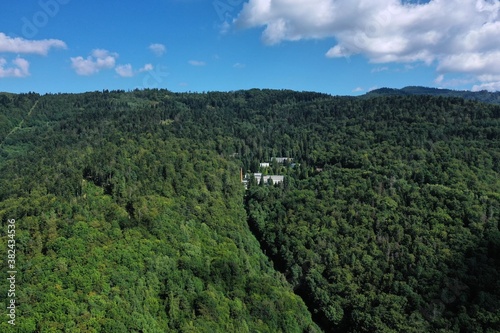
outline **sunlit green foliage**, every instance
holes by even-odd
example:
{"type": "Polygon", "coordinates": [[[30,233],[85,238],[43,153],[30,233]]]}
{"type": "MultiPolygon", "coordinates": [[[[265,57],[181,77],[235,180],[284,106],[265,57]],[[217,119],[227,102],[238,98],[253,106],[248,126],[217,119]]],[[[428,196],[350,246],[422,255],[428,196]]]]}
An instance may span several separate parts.
{"type": "MultiPolygon", "coordinates": [[[[17,332],[318,332],[302,300],[296,296],[281,274],[275,271],[247,226],[238,161],[222,158],[208,142],[177,137],[169,132],[169,122],[164,122],[163,111],[156,110],[153,96],[134,96],[136,93],[105,92],[77,95],[46,95],[20,106],[26,113],[37,103],[30,117],[6,141],[2,150],[0,218],[4,229],[7,219],[15,218],[17,222],[17,332]]],[[[6,308],[7,284],[0,284],[0,305],[6,308]]],[[[0,323],[0,332],[11,331],[5,320],[0,323]]],[[[17,126],[21,120],[13,118],[11,126],[17,126]]]]}
{"type": "MultiPolygon", "coordinates": [[[[326,331],[365,332],[495,332],[500,330],[500,229],[500,107],[454,98],[411,95],[369,98],[334,97],[317,93],[254,89],[245,91],[175,94],[165,90],[108,91],[60,95],[0,94],[0,219],[4,230],[7,218],[17,219],[18,320],[16,330],[25,332],[318,332],[310,316],[326,331]],[[273,163],[266,173],[285,175],[285,182],[277,186],[251,186],[246,194],[240,181],[240,170],[257,172],[261,163],[277,156],[292,156],[296,165],[273,163]]],[[[0,284],[0,306],[6,306],[6,284],[0,284]]],[[[5,321],[0,323],[0,331],[11,329],[5,321]]],[[[5,246],[0,253],[5,258],[5,246]]]]}

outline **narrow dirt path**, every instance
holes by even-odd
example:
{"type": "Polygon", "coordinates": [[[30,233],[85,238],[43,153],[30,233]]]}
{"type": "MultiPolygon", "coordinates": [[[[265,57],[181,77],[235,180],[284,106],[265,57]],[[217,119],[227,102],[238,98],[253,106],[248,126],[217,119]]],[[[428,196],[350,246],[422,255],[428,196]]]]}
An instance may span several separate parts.
{"type": "Polygon", "coordinates": [[[2,147],[7,138],[17,130],[21,128],[22,128],[23,125],[25,120],[29,118],[36,107],[39,101],[38,99],[33,105],[29,111],[26,117],[20,121],[20,123],[15,127],[5,136],[4,140],[0,143],[0,147],[2,147]]]}

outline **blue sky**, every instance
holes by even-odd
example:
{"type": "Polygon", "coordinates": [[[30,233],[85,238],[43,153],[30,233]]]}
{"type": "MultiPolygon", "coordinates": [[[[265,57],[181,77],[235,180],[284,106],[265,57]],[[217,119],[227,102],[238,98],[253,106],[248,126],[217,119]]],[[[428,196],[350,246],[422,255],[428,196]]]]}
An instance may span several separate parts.
{"type": "Polygon", "coordinates": [[[17,92],[35,91],[40,93],[79,92],[107,89],[164,88],[174,91],[225,91],[253,88],[268,88],[316,91],[337,95],[358,95],[379,87],[401,87],[415,85],[472,90],[500,90],[500,0],[446,0],[418,1],[378,0],[149,0],[141,2],[126,0],[119,1],[73,0],[34,0],[21,2],[5,1],[0,4],[0,91],[17,92]]]}

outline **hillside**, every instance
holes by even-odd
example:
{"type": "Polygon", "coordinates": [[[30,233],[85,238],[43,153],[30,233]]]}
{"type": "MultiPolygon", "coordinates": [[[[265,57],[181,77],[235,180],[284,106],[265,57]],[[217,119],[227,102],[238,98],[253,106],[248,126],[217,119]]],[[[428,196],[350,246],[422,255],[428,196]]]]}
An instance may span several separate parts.
{"type": "MultiPolygon", "coordinates": [[[[150,93],[137,96],[120,92],[73,95],[18,95],[2,105],[1,112],[17,130],[8,136],[9,128],[3,131],[0,165],[0,217],[5,231],[9,219],[16,219],[16,295],[17,311],[16,332],[318,332],[305,305],[279,273],[275,272],[247,226],[238,163],[222,158],[211,144],[179,137],[170,130],[173,126],[163,119],[164,110],[150,93]]],[[[0,304],[7,309],[7,282],[0,285],[0,304]]],[[[0,332],[11,332],[11,326],[4,319],[0,324],[0,332]]],[[[7,234],[2,232],[2,244],[7,244],[7,234]]],[[[1,252],[6,259],[8,249],[4,246],[1,252]]]]}
{"type": "Polygon", "coordinates": [[[392,96],[399,95],[425,95],[447,97],[456,97],[493,104],[500,104],[500,92],[489,92],[484,90],[475,92],[471,91],[463,91],[446,89],[442,89],[414,86],[409,86],[401,89],[383,88],[373,90],[364,95],[366,97],[392,96]]]}
{"type": "MultiPolygon", "coordinates": [[[[230,92],[176,93],[157,89],[48,95],[26,94],[0,96],[0,116],[4,120],[0,133],[0,217],[5,231],[9,219],[16,219],[17,328],[19,332],[384,332],[500,332],[500,106],[452,97],[405,94],[367,98],[335,97],[319,93],[256,89],[230,92]],[[246,192],[240,180],[240,171],[284,175],[284,182],[274,186],[252,183],[246,192]],[[292,157],[295,164],[273,162],[267,168],[258,165],[278,156],[292,157]]],[[[0,306],[8,307],[7,283],[0,284],[0,306]]],[[[1,332],[12,327],[6,321],[0,323],[1,332]]],[[[7,244],[8,236],[2,232],[2,244],[7,244]]],[[[7,247],[0,252],[6,259],[7,247]]]]}

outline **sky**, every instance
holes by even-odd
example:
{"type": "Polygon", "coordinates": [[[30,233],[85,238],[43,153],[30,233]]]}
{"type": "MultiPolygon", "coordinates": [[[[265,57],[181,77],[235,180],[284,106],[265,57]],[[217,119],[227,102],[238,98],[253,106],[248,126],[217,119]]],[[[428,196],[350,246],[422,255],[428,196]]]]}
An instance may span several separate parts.
{"type": "Polygon", "coordinates": [[[3,1],[0,5],[0,91],[13,92],[68,93],[102,90],[162,88],[177,92],[231,91],[254,88],[287,89],[322,92],[334,95],[359,95],[380,87],[400,88],[414,85],[463,90],[500,91],[500,0],[434,0],[428,1],[374,0],[146,0],[142,1],[52,0],[27,0],[23,1],[3,1]]]}

